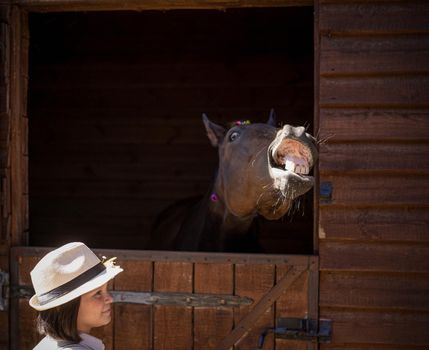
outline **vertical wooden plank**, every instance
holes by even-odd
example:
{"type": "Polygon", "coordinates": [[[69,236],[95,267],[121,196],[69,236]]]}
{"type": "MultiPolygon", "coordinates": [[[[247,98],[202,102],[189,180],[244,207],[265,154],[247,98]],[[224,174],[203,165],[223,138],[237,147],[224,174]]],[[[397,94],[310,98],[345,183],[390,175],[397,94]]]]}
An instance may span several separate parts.
{"type": "MultiPolygon", "coordinates": [[[[233,329],[233,312],[232,308],[196,308],[194,311],[194,350],[209,350],[215,348],[220,341],[233,329]]],[[[233,294],[233,264],[219,264],[197,263],[195,265],[194,289],[195,293],[220,294],[233,294]]]]}
{"type": "MultiPolygon", "coordinates": [[[[308,282],[309,272],[305,271],[283,294],[276,303],[276,317],[289,317],[306,318],[308,315],[308,282]]],[[[276,339],[276,350],[307,350],[307,342],[303,341],[294,340],[276,339]]],[[[278,282],[284,276],[290,267],[285,265],[281,266],[277,266],[276,278],[278,282]]]]}
{"type": "Polygon", "coordinates": [[[11,245],[22,245],[26,243],[24,233],[26,200],[25,191],[23,186],[24,180],[28,175],[24,166],[26,150],[23,150],[22,140],[24,133],[22,120],[24,113],[23,108],[26,97],[24,95],[26,82],[22,74],[26,72],[28,59],[23,56],[28,55],[28,40],[23,39],[28,36],[27,18],[28,14],[16,6],[12,7],[11,24],[11,70],[10,89],[11,93],[10,97],[11,125],[9,160],[11,169],[11,199],[12,203],[11,214],[11,245]]]}
{"type": "MultiPolygon", "coordinates": [[[[237,264],[235,268],[235,295],[251,297],[254,301],[253,305],[239,308],[235,313],[234,318],[234,325],[238,324],[253,308],[266,293],[273,287],[275,279],[275,266],[270,264],[265,265],[247,264],[237,264]]],[[[274,326],[274,305],[267,309],[265,313],[239,342],[235,346],[235,350],[244,350],[257,348],[258,340],[260,335],[266,328],[270,328],[274,326]]],[[[268,334],[265,340],[264,350],[270,350],[274,349],[274,338],[272,334],[268,334]]]]}
{"type": "MultiPolygon", "coordinates": [[[[18,301],[19,313],[18,334],[12,335],[12,338],[16,337],[15,341],[18,343],[17,349],[24,350],[31,350],[39,342],[42,337],[37,331],[35,325],[35,321],[37,314],[37,312],[29,306],[27,299],[19,299],[18,301]]],[[[23,257],[18,257],[18,280],[16,282],[20,285],[32,286],[30,272],[41,258],[33,256],[25,256],[23,257]]]]}
{"type": "MultiPolygon", "coordinates": [[[[128,304],[117,304],[114,306],[115,312],[114,335],[114,349],[141,349],[143,350],[152,348],[152,307],[148,305],[128,304]]],[[[152,288],[153,263],[149,261],[128,260],[126,261],[119,261],[118,264],[125,270],[115,278],[114,287],[115,290],[151,292],[152,288]]]]}
{"type": "MultiPolygon", "coordinates": [[[[307,294],[308,306],[307,304],[308,311],[308,315],[307,313],[309,319],[318,320],[319,318],[319,256],[314,256],[309,258],[309,270],[307,294]]],[[[313,342],[307,342],[307,350],[318,350],[318,344],[313,342]]]]}
{"type": "MultiPolygon", "coordinates": [[[[173,306],[155,306],[154,319],[154,349],[159,350],[167,349],[188,350],[193,348],[193,317],[192,308],[179,307],[173,306]]],[[[193,264],[181,262],[156,262],[154,268],[154,291],[161,292],[192,292],[193,286],[193,264]]]]}

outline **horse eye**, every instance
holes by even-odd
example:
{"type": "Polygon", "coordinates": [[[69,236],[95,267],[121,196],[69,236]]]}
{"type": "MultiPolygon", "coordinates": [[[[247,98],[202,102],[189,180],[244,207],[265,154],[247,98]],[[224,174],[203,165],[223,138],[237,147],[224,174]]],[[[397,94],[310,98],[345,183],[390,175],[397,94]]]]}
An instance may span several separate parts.
{"type": "Polygon", "coordinates": [[[233,141],[239,137],[239,132],[234,132],[229,136],[229,140],[232,141],[233,141]]]}

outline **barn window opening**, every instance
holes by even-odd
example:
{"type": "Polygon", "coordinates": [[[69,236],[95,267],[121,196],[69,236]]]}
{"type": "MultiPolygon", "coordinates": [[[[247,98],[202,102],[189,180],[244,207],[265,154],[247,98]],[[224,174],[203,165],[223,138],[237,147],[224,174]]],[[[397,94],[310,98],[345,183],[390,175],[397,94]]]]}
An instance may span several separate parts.
{"type": "MultiPolygon", "coordinates": [[[[268,119],[271,107],[275,110],[279,125],[305,126],[308,132],[313,134],[314,82],[313,7],[284,7],[217,10],[195,10],[153,11],[29,13],[30,37],[28,103],[29,133],[29,244],[33,246],[58,246],[69,241],[82,241],[93,248],[146,249],[149,240],[151,228],[159,213],[176,201],[206,193],[218,164],[217,150],[210,144],[202,119],[203,112],[215,123],[225,125],[234,120],[264,122],[268,119]]],[[[261,218],[259,224],[261,246],[266,253],[313,254],[313,190],[295,202],[287,215],[274,221],[261,218]]]]}

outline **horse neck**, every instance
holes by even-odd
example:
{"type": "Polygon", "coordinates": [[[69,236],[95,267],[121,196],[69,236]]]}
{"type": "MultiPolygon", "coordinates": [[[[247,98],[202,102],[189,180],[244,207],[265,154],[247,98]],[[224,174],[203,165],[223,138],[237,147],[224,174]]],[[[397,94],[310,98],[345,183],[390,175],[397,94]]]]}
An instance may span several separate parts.
{"type": "Polygon", "coordinates": [[[242,217],[238,217],[231,212],[230,212],[222,198],[218,195],[217,200],[212,200],[212,198],[204,198],[207,202],[204,206],[207,210],[207,217],[210,218],[211,223],[209,223],[213,225],[218,229],[228,232],[232,231],[237,233],[242,232],[246,232],[250,226],[253,220],[253,216],[242,217]]]}
{"type": "Polygon", "coordinates": [[[205,218],[203,222],[200,223],[201,226],[196,230],[199,235],[199,249],[202,250],[228,251],[231,241],[240,241],[247,235],[252,224],[253,216],[244,218],[241,218],[236,216],[230,212],[219,194],[216,193],[217,197],[215,200],[213,197],[214,192],[210,192],[203,197],[199,205],[199,208],[197,212],[200,218],[205,218]]]}

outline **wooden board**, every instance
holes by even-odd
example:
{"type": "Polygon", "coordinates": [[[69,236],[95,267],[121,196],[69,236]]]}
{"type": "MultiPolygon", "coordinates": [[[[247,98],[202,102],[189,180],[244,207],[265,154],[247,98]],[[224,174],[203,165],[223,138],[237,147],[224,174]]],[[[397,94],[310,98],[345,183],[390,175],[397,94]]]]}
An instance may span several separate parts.
{"type": "Polygon", "coordinates": [[[320,244],[320,270],[333,271],[376,271],[410,273],[429,273],[429,266],[426,262],[426,258],[429,253],[429,247],[425,244],[420,244],[404,243],[400,244],[374,243],[366,241],[362,242],[346,242],[322,241],[320,244]]]}
{"type": "MultiPolygon", "coordinates": [[[[235,266],[235,293],[238,295],[247,295],[254,300],[253,306],[243,307],[235,311],[234,316],[235,326],[249,313],[257,302],[272,288],[275,283],[275,272],[274,265],[243,265],[239,264],[235,266]]],[[[235,346],[235,350],[244,350],[254,348],[257,346],[260,334],[268,327],[273,327],[274,312],[274,306],[270,306],[266,311],[240,341],[235,346]]],[[[274,350],[274,339],[272,335],[266,336],[264,349],[274,350]]]]}
{"type": "Polygon", "coordinates": [[[346,308],[381,309],[394,309],[408,312],[413,311],[429,312],[429,302],[425,292],[429,289],[429,281],[426,274],[381,273],[379,272],[332,272],[330,271],[321,273],[320,284],[320,306],[325,307],[346,308]]]}
{"type": "Polygon", "coordinates": [[[355,108],[335,109],[327,109],[323,108],[320,113],[320,123],[319,138],[321,141],[326,140],[329,142],[344,142],[349,141],[372,142],[406,141],[409,142],[422,141],[427,142],[429,139],[429,126],[427,121],[429,117],[429,109],[376,108],[370,109],[355,108]]]}
{"type": "Polygon", "coordinates": [[[371,172],[371,174],[379,173],[390,174],[407,174],[411,175],[416,174],[421,175],[429,173],[429,144],[423,143],[415,143],[411,144],[395,143],[370,144],[366,143],[352,144],[328,143],[319,147],[320,155],[319,166],[324,175],[333,173],[346,175],[359,173],[363,174],[371,172]]]}
{"type": "MultiPolygon", "coordinates": [[[[295,283],[286,291],[283,294],[276,303],[276,310],[279,314],[279,317],[286,314],[290,317],[299,318],[307,318],[309,308],[307,294],[308,296],[308,284],[307,282],[309,277],[308,272],[303,273],[295,283]]],[[[276,344],[275,349],[280,350],[307,350],[310,345],[305,342],[295,340],[275,339],[276,344]]],[[[276,269],[276,277],[277,281],[284,277],[290,267],[286,266],[283,266],[276,269]]]]}
{"type": "MultiPolygon", "coordinates": [[[[192,334],[192,320],[193,316],[191,308],[178,307],[174,306],[155,306],[154,315],[154,331],[153,336],[154,348],[159,349],[181,349],[186,350],[191,348],[193,343],[192,334]]],[[[191,263],[173,262],[156,262],[154,268],[154,291],[161,292],[192,292],[192,285],[193,267],[191,263]]]]}
{"type": "Polygon", "coordinates": [[[319,238],[323,239],[344,240],[354,240],[376,242],[422,242],[420,243],[429,242],[429,220],[428,211],[426,207],[412,209],[401,206],[396,207],[378,208],[336,208],[322,207],[319,214],[320,219],[319,228],[319,238]]]}
{"type": "MultiPolygon", "coordinates": [[[[215,309],[199,308],[194,308],[194,350],[206,350],[215,349],[218,343],[230,333],[233,328],[234,316],[234,311],[230,308],[224,308],[220,307],[215,309]]],[[[215,264],[199,263],[195,264],[194,289],[194,293],[210,293],[230,295],[234,294],[234,266],[231,264],[215,264]]]]}
{"type": "Polygon", "coordinates": [[[426,2],[414,1],[397,2],[395,1],[381,2],[352,3],[332,4],[325,4],[320,7],[319,29],[323,32],[328,31],[332,33],[355,33],[365,34],[376,33],[380,34],[389,33],[429,33],[429,12],[426,2]]]}
{"type": "Polygon", "coordinates": [[[397,76],[393,74],[392,75],[383,77],[328,77],[321,77],[320,82],[320,106],[325,108],[327,107],[334,108],[354,107],[358,108],[367,107],[377,108],[384,107],[393,107],[397,108],[406,107],[414,107],[425,108],[429,107],[429,78],[425,75],[403,75],[397,76]]]}
{"type": "Polygon", "coordinates": [[[36,11],[78,11],[123,10],[155,10],[188,9],[213,9],[220,10],[229,8],[246,7],[273,7],[296,6],[310,6],[314,3],[310,0],[248,0],[240,2],[228,0],[217,1],[189,1],[177,3],[166,1],[152,0],[143,2],[136,0],[130,1],[124,4],[100,0],[94,1],[89,4],[84,3],[74,0],[63,0],[53,3],[47,0],[19,0],[19,4],[24,7],[36,11]]]}
{"type": "MultiPolygon", "coordinates": [[[[429,337],[428,333],[426,332],[428,319],[427,313],[377,310],[372,311],[351,309],[324,309],[321,313],[321,317],[336,320],[332,340],[333,344],[358,344],[367,348],[374,348],[374,342],[378,345],[390,345],[390,348],[399,347],[411,348],[415,346],[421,349],[427,348],[429,337]],[[404,324],[411,325],[413,327],[404,327],[404,324]]],[[[347,350],[351,348],[346,345],[347,350]]]]}
{"type": "Polygon", "coordinates": [[[320,182],[330,182],[333,188],[332,195],[332,201],[329,203],[321,203],[321,206],[328,206],[332,205],[360,207],[365,206],[373,207],[394,206],[422,206],[426,205],[429,194],[428,177],[423,174],[413,175],[396,175],[390,174],[386,175],[376,174],[377,175],[363,174],[365,175],[345,176],[337,175],[333,176],[325,175],[321,175],[320,182]]]}
{"type": "Polygon", "coordinates": [[[392,34],[379,36],[333,36],[328,33],[324,33],[321,37],[321,41],[320,74],[324,76],[330,76],[338,74],[349,75],[367,74],[374,75],[389,74],[393,73],[397,74],[412,73],[418,74],[428,70],[427,63],[429,60],[429,35],[415,35],[397,36],[392,34]]]}
{"type": "MultiPolygon", "coordinates": [[[[147,305],[115,304],[114,327],[114,349],[149,349],[153,348],[152,339],[152,318],[153,316],[151,307],[147,305]]],[[[152,291],[153,269],[153,263],[148,261],[128,260],[121,262],[121,266],[125,271],[116,277],[114,283],[114,289],[117,291],[123,290],[130,291],[141,291],[148,292],[152,291]],[[133,278],[127,278],[127,274],[133,276],[133,278]]]]}

